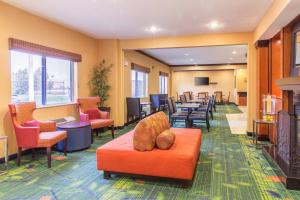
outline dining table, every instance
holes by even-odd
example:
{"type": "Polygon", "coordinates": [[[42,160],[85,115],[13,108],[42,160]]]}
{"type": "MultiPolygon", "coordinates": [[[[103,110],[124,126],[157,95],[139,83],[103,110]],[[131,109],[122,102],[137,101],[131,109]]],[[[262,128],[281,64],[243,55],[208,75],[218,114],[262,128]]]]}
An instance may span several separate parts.
{"type": "Polygon", "coordinates": [[[200,107],[204,104],[200,103],[181,103],[183,104],[178,104],[177,107],[179,108],[183,108],[188,109],[188,113],[192,113],[190,112],[194,111],[192,110],[200,107]]]}

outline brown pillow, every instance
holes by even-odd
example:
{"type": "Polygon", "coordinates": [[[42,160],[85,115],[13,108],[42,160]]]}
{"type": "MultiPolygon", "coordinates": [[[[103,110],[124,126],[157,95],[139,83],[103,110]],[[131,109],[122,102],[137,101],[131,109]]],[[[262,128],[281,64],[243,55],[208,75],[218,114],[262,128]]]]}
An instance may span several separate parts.
{"type": "Polygon", "coordinates": [[[175,140],[175,136],[176,137],[174,133],[169,130],[171,129],[167,129],[157,136],[156,141],[156,146],[160,149],[165,150],[170,148],[173,144],[175,140]]]}
{"type": "Polygon", "coordinates": [[[138,123],[134,130],[133,140],[133,144],[134,148],[135,149],[139,151],[152,151],[155,146],[156,135],[157,135],[155,130],[152,124],[152,120],[148,118],[149,119],[145,118],[138,123]]]}

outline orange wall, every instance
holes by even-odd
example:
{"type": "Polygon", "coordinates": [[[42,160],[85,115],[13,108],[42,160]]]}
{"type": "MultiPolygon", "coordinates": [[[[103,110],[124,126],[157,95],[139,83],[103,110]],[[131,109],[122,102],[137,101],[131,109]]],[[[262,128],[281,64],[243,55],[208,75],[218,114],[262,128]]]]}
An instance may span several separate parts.
{"type": "MultiPolygon", "coordinates": [[[[0,104],[0,134],[8,135],[9,139],[9,153],[12,154],[16,152],[16,142],[8,113],[8,109],[7,105],[11,102],[11,80],[10,57],[8,47],[8,38],[11,37],[59,49],[78,53],[82,55],[82,62],[78,64],[78,86],[79,84],[78,93],[79,96],[85,96],[89,95],[88,80],[88,74],[92,67],[98,60],[97,54],[98,50],[97,40],[77,32],[51,22],[13,7],[0,2],[0,54],[0,66],[1,70],[0,79],[0,89],[1,93],[0,104]]],[[[77,116],[76,108],[73,104],[64,106],[44,108],[38,109],[35,113],[36,118],[41,120],[55,118],[72,115],[77,116]]],[[[3,155],[2,145],[0,145],[0,157],[4,156],[3,155]]]]}

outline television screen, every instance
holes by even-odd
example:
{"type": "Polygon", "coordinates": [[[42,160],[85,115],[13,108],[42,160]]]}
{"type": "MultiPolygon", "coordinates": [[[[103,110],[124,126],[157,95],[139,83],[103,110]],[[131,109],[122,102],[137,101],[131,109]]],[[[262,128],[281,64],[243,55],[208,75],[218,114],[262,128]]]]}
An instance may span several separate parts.
{"type": "Polygon", "coordinates": [[[195,77],[195,85],[209,85],[209,77],[195,77]]]}

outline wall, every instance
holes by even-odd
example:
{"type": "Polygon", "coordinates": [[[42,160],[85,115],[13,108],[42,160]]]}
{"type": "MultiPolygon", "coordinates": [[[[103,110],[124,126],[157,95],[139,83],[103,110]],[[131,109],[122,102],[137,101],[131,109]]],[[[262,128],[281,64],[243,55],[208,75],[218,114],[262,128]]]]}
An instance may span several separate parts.
{"type": "MultiPolygon", "coordinates": [[[[210,34],[196,35],[184,36],[164,37],[156,38],[138,39],[120,40],[119,43],[120,47],[119,52],[119,61],[123,64],[124,62],[122,54],[122,50],[137,49],[157,48],[180,47],[195,47],[200,46],[223,45],[229,45],[246,44],[248,45],[247,60],[248,66],[247,75],[249,78],[247,83],[248,99],[248,113],[247,111],[248,119],[248,124],[247,122],[248,131],[252,131],[252,122],[257,112],[257,95],[256,91],[257,85],[256,79],[257,79],[256,52],[255,48],[254,43],[253,33],[229,33],[227,34],[210,34]]],[[[120,122],[124,122],[125,120],[123,116],[118,116],[120,122]]],[[[122,103],[124,108],[124,102],[119,101],[119,109],[122,109],[122,103]]],[[[119,98],[124,98],[124,94],[119,94],[119,98]]],[[[119,83],[121,88],[125,86],[121,83],[119,83]]],[[[120,110],[121,113],[125,111],[120,110]]],[[[124,77],[120,77],[121,80],[124,77]]]]}
{"type": "Polygon", "coordinates": [[[233,94],[234,94],[235,83],[234,70],[225,70],[219,71],[214,70],[216,71],[188,71],[176,72],[172,73],[172,92],[175,97],[176,95],[174,94],[181,94],[186,91],[192,91],[195,95],[199,92],[209,92],[209,95],[211,95],[216,91],[222,91],[226,98],[229,92],[231,93],[230,102],[234,102],[233,94]],[[212,82],[217,82],[217,84],[213,84],[200,86],[196,86],[195,83],[195,77],[209,77],[209,81],[212,82]]]}
{"type": "MultiPolygon", "coordinates": [[[[0,104],[0,133],[9,136],[9,154],[12,154],[16,152],[16,142],[8,112],[8,108],[7,106],[11,100],[11,80],[10,57],[8,49],[8,38],[11,37],[63,50],[78,53],[82,55],[82,62],[78,63],[78,96],[85,96],[89,95],[89,89],[87,84],[89,79],[88,75],[92,67],[97,61],[97,55],[98,49],[97,40],[94,39],[77,32],[56,24],[41,18],[0,2],[0,59],[0,67],[1,71],[0,78],[0,89],[1,93],[0,104]]],[[[70,115],[77,116],[76,106],[72,105],[63,106],[38,109],[35,113],[35,118],[43,120],[53,118],[57,118],[70,115]]],[[[0,147],[0,157],[3,156],[2,144],[0,147]]]]}

